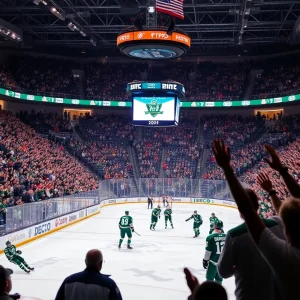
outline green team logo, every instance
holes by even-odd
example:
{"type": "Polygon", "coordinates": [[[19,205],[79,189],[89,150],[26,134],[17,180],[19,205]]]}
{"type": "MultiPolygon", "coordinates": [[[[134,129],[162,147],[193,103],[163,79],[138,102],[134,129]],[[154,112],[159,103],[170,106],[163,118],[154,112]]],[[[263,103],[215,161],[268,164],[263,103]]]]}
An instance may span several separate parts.
{"type": "Polygon", "coordinates": [[[157,102],[154,98],[150,104],[146,104],[147,110],[149,110],[145,112],[146,115],[150,114],[153,118],[160,114],[164,114],[162,113],[164,112],[160,111],[162,106],[162,104],[157,103],[157,102]]]}

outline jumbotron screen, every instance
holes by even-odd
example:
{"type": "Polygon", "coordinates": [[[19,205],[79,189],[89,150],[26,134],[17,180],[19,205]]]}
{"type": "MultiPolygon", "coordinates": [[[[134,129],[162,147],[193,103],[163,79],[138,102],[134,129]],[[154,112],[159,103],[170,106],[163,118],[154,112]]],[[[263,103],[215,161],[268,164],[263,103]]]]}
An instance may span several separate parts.
{"type": "Polygon", "coordinates": [[[178,122],[179,111],[180,101],[175,97],[139,97],[133,96],[133,125],[144,126],[177,126],[178,122]],[[176,115],[176,110],[178,111],[176,115]]]}

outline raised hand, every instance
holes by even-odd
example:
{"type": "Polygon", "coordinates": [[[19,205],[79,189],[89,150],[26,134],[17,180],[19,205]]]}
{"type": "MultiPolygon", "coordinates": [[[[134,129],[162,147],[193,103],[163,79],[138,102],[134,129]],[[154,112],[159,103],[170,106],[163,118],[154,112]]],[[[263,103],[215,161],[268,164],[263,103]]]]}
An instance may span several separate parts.
{"type": "Polygon", "coordinates": [[[270,160],[266,158],[264,158],[264,161],[273,169],[279,172],[284,168],[283,164],[281,162],[279,157],[273,147],[269,146],[270,145],[266,145],[264,146],[266,150],[270,155],[272,159],[273,160],[270,160]]]}
{"type": "Polygon", "coordinates": [[[188,286],[190,289],[191,293],[193,293],[195,289],[199,284],[198,279],[195,277],[193,275],[190,271],[189,269],[185,268],[184,267],[184,272],[186,277],[186,281],[188,286]]]}
{"type": "Polygon", "coordinates": [[[225,145],[223,140],[214,140],[212,144],[212,150],[214,154],[217,164],[223,169],[230,167],[230,148],[225,145]]]}
{"type": "Polygon", "coordinates": [[[263,173],[260,173],[257,178],[257,182],[261,187],[264,190],[269,193],[273,188],[272,183],[267,174],[263,173]]]}

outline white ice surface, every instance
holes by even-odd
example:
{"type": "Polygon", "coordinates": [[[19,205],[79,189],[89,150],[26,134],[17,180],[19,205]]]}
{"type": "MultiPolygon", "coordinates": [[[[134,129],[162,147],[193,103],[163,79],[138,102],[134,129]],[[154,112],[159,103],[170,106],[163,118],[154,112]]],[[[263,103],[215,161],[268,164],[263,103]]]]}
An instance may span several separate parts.
{"type": "MultiPolygon", "coordinates": [[[[87,251],[94,248],[100,249],[103,253],[105,261],[102,272],[111,275],[118,285],[125,300],[145,300],[162,299],[185,300],[189,294],[182,269],[187,266],[198,278],[200,282],[205,280],[205,271],[202,266],[206,238],[209,230],[209,217],[212,212],[223,221],[225,231],[238,225],[242,222],[236,209],[217,206],[190,204],[173,204],[173,221],[175,229],[164,229],[164,220],[162,216],[157,225],[155,232],[149,230],[151,211],[146,209],[146,204],[131,204],[112,206],[103,208],[100,214],[19,248],[23,251],[22,255],[29,264],[36,268],[30,275],[25,273],[15,265],[9,263],[3,255],[0,256],[0,264],[14,270],[12,277],[13,285],[13,292],[19,292],[24,300],[53,300],[60,285],[65,277],[73,273],[78,272],[84,269],[84,259],[87,251]],[[133,235],[132,244],[133,250],[126,250],[126,240],[124,240],[122,249],[118,251],[119,232],[118,223],[125,210],[129,210],[134,222],[134,227],[141,236],[133,235]],[[195,208],[201,215],[205,223],[200,227],[200,237],[193,239],[193,221],[185,222],[192,214],[195,208]]],[[[234,300],[234,278],[224,280],[223,284],[227,290],[230,300],[234,300]]]]}

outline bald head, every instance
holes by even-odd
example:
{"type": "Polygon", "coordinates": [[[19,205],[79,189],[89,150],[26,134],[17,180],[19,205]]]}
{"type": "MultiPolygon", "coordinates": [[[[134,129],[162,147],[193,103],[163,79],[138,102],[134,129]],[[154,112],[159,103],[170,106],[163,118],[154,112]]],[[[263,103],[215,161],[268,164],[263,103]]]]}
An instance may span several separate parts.
{"type": "Polygon", "coordinates": [[[203,284],[197,286],[193,293],[193,300],[207,300],[211,299],[226,300],[228,299],[226,291],[223,286],[213,281],[206,281],[202,283],[203,284]]]}
{"type": "Polygon", "coordinates": [[[87,252],[85,262],[88,269],[100,271],[102,269],[103,257],[101,250],[93,249],[87,252]]]}

